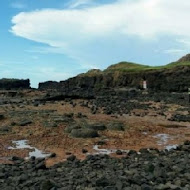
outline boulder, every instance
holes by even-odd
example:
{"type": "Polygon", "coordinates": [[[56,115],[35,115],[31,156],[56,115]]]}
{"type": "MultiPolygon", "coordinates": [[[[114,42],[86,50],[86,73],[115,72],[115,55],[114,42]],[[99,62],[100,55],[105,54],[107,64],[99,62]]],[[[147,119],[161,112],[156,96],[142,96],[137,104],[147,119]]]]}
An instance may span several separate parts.
{"type": "Polygon", "coordinates": [[[94,123],[92,124],[87,124],[85,127],[89,129],[97,130],[101,130],[100,131],[106,130],[106,126],[104,124],[98,123],[94,123]]]}
{"type": "Polygon", "coordinates": [[[3,114],[0,114],[0,120],[3,120],[5,117],[3,114]]]}
{"type": "Polygon", "coordinates": [[[70,132],[74,129],[80,129],[81,127],[77,124],[71,124],[73,125],[68,125],[64,130],[65,133],[72,133],[70,132]]]}
{"type": "Polygon", "coordinates": [[[112,122],[114,123],[110,123],[107,125],[107,129],[110,130],[123,131],[124,131],[124,125],[122,123],[118,122],[112,122]]]}
{"type": "Polygon", "coordinates": [[[81,129],[73,129],[71,132],[71,136],[77,138],[92,138],[99,137],[99,135],[96,130],[83,128],[81,129]]]}
{"type": "Polygon", "coordinates": [[[27,119],[25,119],[21,120],[21,121],[17,123],[17,125],[22,126],[26,126],[32,123],[32,121],[27,119]]]}

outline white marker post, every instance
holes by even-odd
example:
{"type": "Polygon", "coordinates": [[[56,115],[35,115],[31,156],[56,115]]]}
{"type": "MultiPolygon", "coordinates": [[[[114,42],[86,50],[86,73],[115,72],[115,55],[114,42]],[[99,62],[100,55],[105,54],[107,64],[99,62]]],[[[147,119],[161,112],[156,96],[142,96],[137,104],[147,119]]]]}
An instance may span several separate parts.
{"type": "Polygon", "coordinates": [[[147,89],[147,83],[144,79],[143,84],[143,89],[147,89]]]}

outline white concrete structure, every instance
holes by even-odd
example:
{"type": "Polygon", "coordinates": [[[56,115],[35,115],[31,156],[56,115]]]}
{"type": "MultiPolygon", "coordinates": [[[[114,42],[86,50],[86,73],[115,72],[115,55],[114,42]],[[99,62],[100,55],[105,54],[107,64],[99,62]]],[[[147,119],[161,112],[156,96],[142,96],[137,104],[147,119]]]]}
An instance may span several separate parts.
{"type": "Polygon", "coordinates": [[[143,89],[147,89],[147,83],[144,79],[143,84],[143,89]]]}

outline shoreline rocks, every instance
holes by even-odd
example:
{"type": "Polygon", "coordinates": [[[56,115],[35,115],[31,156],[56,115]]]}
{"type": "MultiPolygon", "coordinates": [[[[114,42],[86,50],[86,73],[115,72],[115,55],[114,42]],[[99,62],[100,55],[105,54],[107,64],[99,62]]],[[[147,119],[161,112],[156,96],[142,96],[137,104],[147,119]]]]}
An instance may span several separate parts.
{"type": "Polygon", "coordinates": [[[166,189],[182,190],[186,190],[190,189],[189,179],[190,181],[190,161],[189,156],[190,150],[189,141],[187,141],[182,145],[178,146],[175,150],[173,149],[169,151],[165,150],[159,151],[160,150],[152,151],[144,148],[140,155],[134,151],[130,151],[127,156],[119,159],[110,157],[107,155],[88,155],[85,160],[79,160],[73,155],[68,157],[67,161],[55,165],[49,168],[45,167],[45,160],[32,158],[27,163],[21,159],[17,158],[13,159],[14,165],[6,164],[0,164],[0,184],[1,190],[33,189],[54,190],[52,189],[69,190],[108,190],[112,189],[117,190],[162,190],[166,189]]]}
{"type": "Polygon", "coordinates": [[[30,80],[28,79],[25,80],[21,79],[7,79],[3,78],[5,79],[0,79],[0,89],[8,90],[13,89],[30,89],[30,80]]]}

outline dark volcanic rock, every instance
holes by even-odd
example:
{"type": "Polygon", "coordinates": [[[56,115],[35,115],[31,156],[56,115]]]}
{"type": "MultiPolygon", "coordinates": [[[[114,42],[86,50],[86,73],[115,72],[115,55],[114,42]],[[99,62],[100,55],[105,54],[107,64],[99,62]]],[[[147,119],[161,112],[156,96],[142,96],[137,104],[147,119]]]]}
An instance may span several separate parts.
{"type": "Polygon", "coordinates": [[[10,165],[0,165],[0,184],[1,190],[13,189],[36,189],[51,190],[56,189],[75,190],[73,189],[82,190],[125,190],[168,190],[172,189],[177,190],[189,190],[190,188],[189,182],[190,178],[189,169],[190,171],[189,146],[190,142],[180,145],[180,149],[168,151],[157,151],[158,154],[156,154],[143,150],[143,154],[132,153],[126,157],[119,159],[111,157],[107,155],[88,155],[85,160],[80,161],[73,155],[69,156],[65,162],[57,164],[49,168],[46,168],[42,159],[30,159],[29,161],[25,162],[17,157],[13,159],[16,164],[10,165]]]}
{"type": "MultiPolygon", "coordinates": [[[[55,89],[59,88],[59,83],[55,81],[46,81],[48,82],[40,83],[39,84],[39,89],[43,90],[52,89],[52,90],[55,89]]],[[[50,96],[48,93],[46,97],[49,97],[50,96]]]]}
{"type": "Polygon", "coordinates": [[[0,120],[3,120],[5,117],[3,114],[0,114],[0,120]]]}
{"type": "Polygon", "coordinates": [[[177,61],[178,63],[185,62],[190,62],[190,54],[188,54],[184,56],[177,61]]]}
{"type": "Polygon", "coordinates": [[[183,115],[175,114],[177,115],[173,115],[169,120],[173,121],[184,122],[190,122],[190,115],[183,115]]]}
{"type": "Polygon", "coordinates": [[[43,121],[43,126],[47,128],[56,128],[58,125],[56,123],[52,122],[45,121],[44,123],[43,121]]]}
{"type": "Polygon", "coordinates": [[[24,80],[14,79],[0,79],[0,89],[4,89],[8,90],[13,89],[29,89],[30,87],[30,80],[28,79],[24,80]]]}
{"type": "Polygon", "coordinates": [[[107,127],[108,130],[115,130],[120,131],[124,131],[124,125],[122,123],[118,122],[114,122],[107,125],[107,127]]]}
{"type": "Polygon", "coordinates": [[[27,119],[25,119],[21,121],[17,124],[20,126],[26,126],[32,123],[32,121],[27,119]]]}
{"type": "MultiPolygon", "coordinates": [[[[54,90],[62,93],[62,97],[83,98],[90,98],[100,96],[104,96],[108,94],[113,95],[117,95],[125,97],[131,97],[136,95],[136,89],[142,89],[142,81],[145,80],[147,81],[148,89],[152,91],[161,92],[187,92],[190,82],[190,65],[186,64],[186,65],[182,64],[185,62],[189,62],[189,55],[188,55],[175,62],[168,65],[164,68],[156,69],[138,70],[134,72],[127,69],[128,63],[123,63],[123,67],[126,64],[126,69],[123,70],[118,68],[121,63],[114,65],[110,66],[109,68],[103,71],[96,72],[92,71],[77,76],[64,81],[59,82],[53,82],[51,81],[39,84],[39,89],[48,90],[54,90]]],[[[92,113],[97,112],[93,108],[92,113]]]]}
{"type": "Polygon", "coordinates": [[[41,185],[40,190],[49,190],[53,188],[54,186],[54,184],[49,180],[45,180],[43,181],[42,181],[41,185]]]}
{"type": "Polygon", "coordinates": [[[10,126],[3,126],[1,127],[0,128],[0,133],[3,132],[1,133],[6,133],[12,131],[12,127],[10,126]]]}
{"type": "Polygon", "coordinates": [[[89,129],[98,130],[103,131],[101,130],[106,130],[106,126],[103,124],[97,123],[93,123],[95,124],[87,124],[85,127],[89,129]]]}
{"type": "Polygon", "coordinates": [[[77,124],[71,124],[73,125],[68,125],[64,130],[65,133],[72,133],[70,132],[74,129],[80,129],[81,127],[77,124]]]}
{"type": "Polygon", "coordinates": [[[116,153],[118,155],[122,155],[124,153],[120,150],[117,150],[116,153]]]}
{"type": "Polygon", "coordinates": [[[73,162],[76,158],[76,156],[74,155],[72,155],[68,157],[67,160],[73,162]]]}
{"type": "Polygon", "coordinates": [[[73,129],[71,132],[71,136],[77,138],[92,138],[99,137],[99,136],[96,130],[83,128],[81,129],[73,129]]]}

